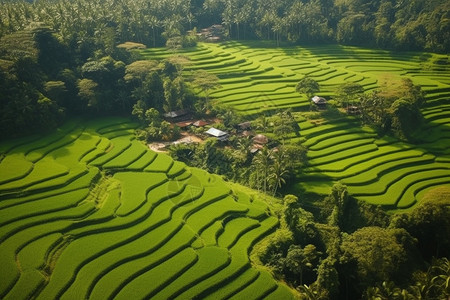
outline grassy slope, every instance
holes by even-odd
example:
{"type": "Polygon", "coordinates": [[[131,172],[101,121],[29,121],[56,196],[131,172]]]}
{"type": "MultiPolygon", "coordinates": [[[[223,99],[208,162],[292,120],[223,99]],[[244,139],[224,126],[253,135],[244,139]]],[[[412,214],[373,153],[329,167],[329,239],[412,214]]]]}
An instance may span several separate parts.
{"type": "MultiPolygon", "coordinates": [[[[193,63],[187,70],[205,69],[219,76],[223,88],[212,92],[211,96],[217,101],[231,106],[239,112],[253,117],[268,110],[273,111],[289,108],[306,112],[310,109],[306,97],[295,92],[295,84],[306,75],[319,82],[322,96],[333,96],[337,87],[344,82],[358,82],[368,91],[402,77],[410,78],[427,92],[427,103],[423,110],[426,121],[423,131],[419,133],[424,142],[418,145],[412,145],[388,138],[378,139],[375,133],[369,129],[360,127],[357,121],[344,115],[311,119],[299,118],[300,138],[293,137],[292,142],[302,141],[309,150],[308,154],[310,165],[300,172],[298,182],[288,192],[313,192],[327,194],[334,181],[341,181],[348,185],[350,192],[356,197],[375,204],[385,205],[391,209],[412,207],[429,190],[437,186],[450,184],[450,68],[446,65],[434,64],[439,59],[448,59],[448,55],[413,52],[394,52],[336,45],[320,46],[294,46],[277,48],[269,43],[259,42],[227,42],[220,44],[199,44],[198,48],[185,50],[181,54],[189,56],[193,63]]],[[[148,58],[165,58],[169,54],[163,49],[149,49],[142,52],[148,58]]]]}
{"type": "Polygon", "coordinates": [[[279,223],[264,202],[250,196],[237,186],[232,187],[218,177],[174,161],[168,156],[152,152],[133,139],[132,130],[136,125],[119,117],[88,122],[74,122],[47,136],[13,141],[0,145],[4,155],[0,163],[0,259],[2,267],[0,274],[0,299],[76,299],[149,298],[155,299],[178,298],[212,298],[217,290],[226,291],[229,296],[255,289],[271,297],[294,298],[292,292],[266,272],[253,268],[247,256],[254,243],[274,230],[279,223]],[[247,273],[262,279],[249,282],[247,273]],[[101,174],[102,169],[113,175],[106,177],[101,174]]]}

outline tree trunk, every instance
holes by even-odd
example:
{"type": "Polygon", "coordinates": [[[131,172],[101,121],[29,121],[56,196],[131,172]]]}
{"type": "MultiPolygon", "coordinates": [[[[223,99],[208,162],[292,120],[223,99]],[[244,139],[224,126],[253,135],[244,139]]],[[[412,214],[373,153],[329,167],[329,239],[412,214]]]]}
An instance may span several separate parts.
{"type": "Polygon", "coordinates": [[[156,45],[156,37],[155,28],[153,25],[152,29],[153,33],[153,46],[155,49],[156,45]]]}

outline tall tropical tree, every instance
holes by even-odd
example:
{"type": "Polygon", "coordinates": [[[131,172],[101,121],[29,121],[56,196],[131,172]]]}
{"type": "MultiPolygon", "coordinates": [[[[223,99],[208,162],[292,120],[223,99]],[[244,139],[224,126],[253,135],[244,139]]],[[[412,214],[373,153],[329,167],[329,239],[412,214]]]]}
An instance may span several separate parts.
{"type": "Polygon", "coordinates": [[[311,99],[314,95],[314,94],[320,91],[320,87],[318,83],[313,79],[307,76],[301,80],[297,83],[296,87],[296,91],[301,94],[306,94],[307,98],[311,103],[311,99]]]}
{"type": "Polygon", "coordinates": [[[195,86],[201,89],[205,96],[205,101],[200,110],[202,111],[206,111],[209,105],[209,99],[210,91],[213,90],[221,88],[221,86],[219,82],[219,78],[215,75],[204,70],[200,70],[196,72],[193,82],[194,86],[195,86]]]}
{"type": "Polygon", "coordinates": [[[273,196],[275,196],[277,191],[282,185],[286,183],[286,179],[289,175],[288,162],[284,152],[282,149],[277,149],[279,150],[274,152],[272,157],[273,161],[271,168],[270,167],[271,172],[269,176],[269,184],[272,191],[273,196]]]}
{"type": "Polygon", "coordinates": [[[337,90],[337,95],[343,106],[345,105],[348,108],[351,102],[355,101],[358,98],[364,93],[364,89],[360,84],[351,82],[349,82],[340,86],[337,90]]]}
{"type": "Polygon", "coordinates": [[[268,190],[269,176],[270,178],[272,161],[273,151],[265,147],[260,150],[254,158],[253,163],[257,177],[257,185],[258,189],[262,188],[262,191],[266,193],[268,190]]]}

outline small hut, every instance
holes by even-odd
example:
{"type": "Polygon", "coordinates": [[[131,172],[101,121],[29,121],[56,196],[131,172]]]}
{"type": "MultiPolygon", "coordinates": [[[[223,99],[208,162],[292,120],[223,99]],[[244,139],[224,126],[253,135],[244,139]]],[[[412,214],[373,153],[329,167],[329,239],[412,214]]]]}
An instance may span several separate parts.
{"type": "Polygon", "coordinates": [[[359,107],[355,106],[349,106],[348,108],[347,106],[347,110],[346,108],[348,114],[353,114],[353,115],[361,113],[360,112],[360,111],[359,107]]]}
{"type": "Polygon", "coordinates": [[[209,42],[219,42],[223,39],[224,35],[224,27],[221,25],[212,25],[211,27],[202,29],[200,33],[197,34],[198,37],[203,40],[209,42]]]}
{"type": "Polygon", "coordinates": [[[190,119],[191,115],[189,111],[184,109],[183,110],[171,111],[167,113],[164,114],[164,116],[168,121],[175,122],[180,122],[185,121],[190,119]]]}
{"type": "Polygon", "coordinates": [[[251,122],[249,121],[245,122],[244,122],[237,125],[240,130],[244,131],[246,130],[250,130],[252,126],[251,127],[251,122]]]}
{"type": "Polygon", "coordinates": [[[268,140],[267,136],[260,134],[256,135],[253,139],[254,144],[265,145],[269,142],[269,138],[268,140]]]}
{"type": "Polygon", "coordinates": [[[206,134],[216,138],[216,139],[220,141],[224,141],[228,139],[228,133],[220,130],[213,127],[212,127],[204,133],[206,133],[206,134]]]}
{"type": "Polygon", "coordinates": [[[201,120],[197,120],[199,121],[194,122],[192,125],[199,128],[199,127],[203,127],[209,124],[208,122],[201,120]]]}
{"type": "Polygon", "coordinates": [[[178,126],[178,127],[183,129],[188,127],[192,125],[192,122],[188,121],[186,122],[179,122],[175,124],[178,126]]]}
{"type": "Polygon", "coordinates": [[[315,96],[311,98],[311,101],[316,105],[320,107],[322,107],[326,106],[327,102],[327,100],[325,98],[317,96],[315,96]]]}

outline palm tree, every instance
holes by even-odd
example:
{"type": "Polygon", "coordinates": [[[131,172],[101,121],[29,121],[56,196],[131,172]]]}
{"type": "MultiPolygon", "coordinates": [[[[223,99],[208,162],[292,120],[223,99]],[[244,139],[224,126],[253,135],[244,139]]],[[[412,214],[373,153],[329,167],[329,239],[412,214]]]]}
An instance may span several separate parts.
{"type": "Polygon", "coordinates": [[[266,130],[268,126],[268,118],[263,114],[261,114],[256,120],[256,128],[262,130],[266,130]]]}
{"type": "Polygon", "coordinates": [[[258,187],[262,185],[262,190],[266,193],[268,188],[269,174],[270,176],[272,160],[273,153],[274,152],[266,147],[265,146],[254,158],[253,163],[256,169],[257,174],[258,176],[262,175],[262,178],[258,178],[258,187]]]}
{"type": "MultiPolygon", "coordinates": [[[[200,70],[196,72],[195,79],[193,80],[193,84],[199,88],[201,89],[205,96],[205,106],[208,106],[209,102],[210,89],[211,90],[218,89],[222,87],[219,82],[219,78],[215,75],[204,70],[200,70]]],[[[203,108],[202,108],[202,110],[207,110],[203,108]]]]}
{"type": "Polygon", "coordinates": [[[280,188],[283,184],[287,183],[285,178],[289,176],[289,171],[287,167],[288,162],[286,161],[286,157],[283,151],[279,149],[278,151],[274,152],[272,157],[273,159],[273,163],[269,177],[270,186],[273,191],[273,196],[275,196],[278,188],[280,188]]]}
{"type": "Polygon", "coordinates": [[[319,299],[319,296],[317,294],[317,292],[312,289],[312,287],[305,284],[298,288],[302,294],[300,299],[310,300],[314,300],[319,299]]]}

